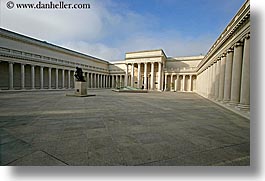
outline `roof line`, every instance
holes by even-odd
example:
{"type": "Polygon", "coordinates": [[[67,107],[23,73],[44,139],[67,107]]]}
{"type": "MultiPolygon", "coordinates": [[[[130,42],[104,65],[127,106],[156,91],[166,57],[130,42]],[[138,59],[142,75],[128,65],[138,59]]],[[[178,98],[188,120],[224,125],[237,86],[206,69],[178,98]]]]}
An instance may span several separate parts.
{"type": "Polygon", "coordinates": [[[82,53],[69,49],[63,47],[44,41],[34,38],[21,34],[20,34],[16,32],[11,31],[0,27],[0,31],[4,31],[4,32],[8,33],[21,37],[28,39],[32,41],[35,41],[36,43],[40,43],[42,47],[43,46],[50,46],[56,48],[60,50],[61,48],[61,51],[65,51],[69,53],[73,53],[79,55],[79,56],[83,56],[87,58],[91,58],[95,60],[100,61],[107,63],[109,63],[108,61],[95,57],[82,53]]]}

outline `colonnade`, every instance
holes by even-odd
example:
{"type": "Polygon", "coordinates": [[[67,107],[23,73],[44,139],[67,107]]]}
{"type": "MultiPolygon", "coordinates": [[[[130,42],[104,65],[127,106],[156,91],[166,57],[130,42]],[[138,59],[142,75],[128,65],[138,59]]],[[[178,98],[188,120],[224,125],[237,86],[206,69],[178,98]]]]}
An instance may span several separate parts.
{"type": "Polygon", "coordinates": [[[187,73],[169,73],[164,70],[163,65],[165,65],[161,62],[147,62],[141,63],[137,62],[139,63],[134,63],[126,64],[125,73],[125,86],[129,86],[134,87],[141,89],[147,90],[172,91],[180,91],[185,92],[183,91],[191,92],[195,90],[196,86],[196,73],[189,74],[187,73]],[[129,66],[131,66],[130,69],[130,74],[129,71],[129,66]],[[136,71],[134,70],[137,69],[136,71]]]}
{"type": "Polygon", "coordinates": [[[125,73],[125,86],[138,87],[136,88],[147,90],[162,90],[163,79],[162,78],[163,71],[162,66],[163,66],[162,62],[145,62],[141,63],[137,62],[138,63],[134,63],[126,64],[125,73]],[[130,74],[129,76],[128,67],[130,64],[131,65],[131,69],[130,74]],[[135,75],[135,67],[137,64],[137,75],[135,75]],[[135,85],[135,81],[137,81],[137,85],[135,85]],[[156,66],[156,72],[155,69],[155,64],[156,66]],[[129,78],[130,76],[130,80],[129,82],[129,78]],[[143,68],[143,72],[142,70],[143,68]]]}
{"type": "MultiPolygon", "coordinates": [[[[0,61],[0,89],[10,90],[39,89],[70,89],[74,88],[74,75],[75,69],[73,68],[61,67],[57,66],[25,64],[17,62],[9,61],[0,61]]],[[[84,75],[87,82],[87,88],[115,88],[124,86],[124,75],[113,75],[101,73],[92,72],[84,71],[84,75]]]]}
{"type": "Polygon", "coordinates": [[[248,33],[241,40],[237,42],[231,47],[227,49],[210,65],[203,70],[198,76],[198,93],[204,96],[214,100],[219,101],[223,103],[238,107],[242,109],[249,110],[250,106],[250,34],[248,33]]]}
{"type": "Polygon", "coordinates": [[[165,82],[164,90],[167,91],[172,91],[191,92],[196,90],[196,74],[185,74],[169,73],[165,73],[164,79],[165,78],[164,82],[165,82]]]}

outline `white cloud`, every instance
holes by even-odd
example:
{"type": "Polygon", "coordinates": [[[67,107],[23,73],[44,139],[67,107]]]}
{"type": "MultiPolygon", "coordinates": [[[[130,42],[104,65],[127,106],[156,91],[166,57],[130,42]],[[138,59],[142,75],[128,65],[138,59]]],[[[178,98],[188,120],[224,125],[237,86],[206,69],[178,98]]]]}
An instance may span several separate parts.
{"type": "MultiPolygon", "coordinates": [[[[125,52],[132,51],[152,49],[163,48],[168,56],[173,56],[196,55],[201,53],[205,54],[214,39],[210,36],[206,36],[197,38],[189,38],[183,37],[175,30],[170,30],[166,32],[156,32],[155,28],[159,25],[155,16],[148,14],[138,14],[130,10],[123,4],[115,4],[115,1],[110,0],[100,1],[95,0],[85,1],[84,0],[74,1],[65,0],[64,2],[80,3],[87,2],[91,3],[91,9],[87,10],[32,10],[26,9],[22,10],[14,9],[10,10],[5,7],[7,0],[2,1],[1,10],[0,25],[5,28],[33,37],[53,43],[84,53],[108,60],[120,60],[125,58],[125,52]]],[[[14,0],[14,2],[24,3],[39,2],[39,0],[14,0]]],[[[49,0],[42,0],[43,3],[51,1],[49,0]]]]}

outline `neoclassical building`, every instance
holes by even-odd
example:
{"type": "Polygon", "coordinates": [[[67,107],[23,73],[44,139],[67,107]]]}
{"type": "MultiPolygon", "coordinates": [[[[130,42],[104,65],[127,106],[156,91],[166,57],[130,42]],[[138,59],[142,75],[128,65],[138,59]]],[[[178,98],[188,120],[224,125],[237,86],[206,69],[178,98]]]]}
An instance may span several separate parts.
{"type": "Polygon", "coordinates": [[[87,85],[89,89],[98,88],[116,88],[126,86],[153,91],[193,92],[226,106],[230,106],[239,110],[249,112],[250,106],[250,1],[248,0],[243,5],[231,21],[224,30],[205,56],[179,57],[173,58],[166,55],[162,49],[126,53],[125,60],[112,62],[100,59],[35,39],[0,28],[0,92],[4,90],[8,91],[35,90],[65,90],[74,88],[74,72],[76,67],[82,68],[88,83],[87,85]]]}

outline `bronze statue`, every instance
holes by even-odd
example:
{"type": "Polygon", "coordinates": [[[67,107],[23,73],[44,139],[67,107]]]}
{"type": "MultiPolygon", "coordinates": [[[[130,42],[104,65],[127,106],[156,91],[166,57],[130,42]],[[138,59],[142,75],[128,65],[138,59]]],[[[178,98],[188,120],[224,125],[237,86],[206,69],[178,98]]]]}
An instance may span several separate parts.
{"type": "Polygon", "coordinates": [[[83,74],[82,68],[76,67],[76,70],[75,75],[74,75],[77,81],[85,82],[85,80],[83,74]]]}

